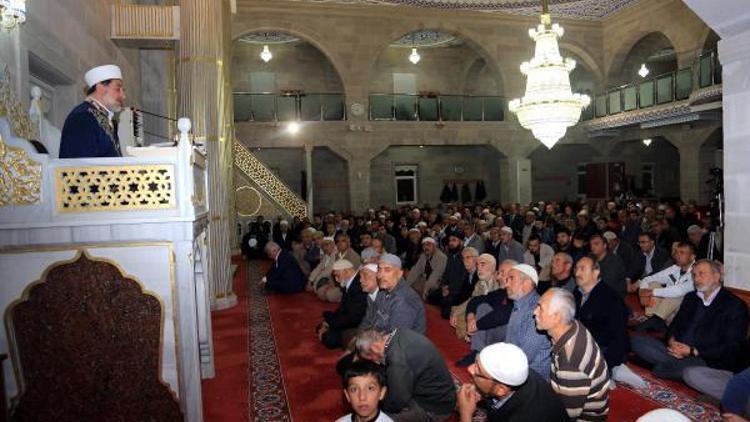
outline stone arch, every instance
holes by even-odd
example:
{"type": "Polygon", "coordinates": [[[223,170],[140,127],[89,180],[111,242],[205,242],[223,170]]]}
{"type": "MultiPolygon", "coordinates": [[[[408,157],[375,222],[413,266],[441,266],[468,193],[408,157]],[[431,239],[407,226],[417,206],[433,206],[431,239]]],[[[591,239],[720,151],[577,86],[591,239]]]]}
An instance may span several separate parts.
{"type": "MultiPolygon", "coordinates": [[[[666,38],[677,52],[681,51],[681,45],[676,42],[678,38],[673,33],[672,28],[664,28],[665,30],[647,28],[639,31],[634,31],[626,34],[619,47],[609,60],[605,69],[606,74],[606,83],[608,86],[612,84],[613,72],[622,68],[633,49],[640,41],[653,34],[660,34],[666,38]]],[[[678,69],[682,64],[678,62],[678,69]]]]}
{"type": "Polygon", "coordinates": [[[299,24],[281,20],[273,22],[238,26],[232,35],[232,49],[238,39],[247,34],[257,32],[269,32],[273,31],[286,33],[294,36],[310,44],[323,54],[329,61],[335,70],[340,80],[344,90],[344,96],[348,99],[353,92],[351,87],[352,81],[352,77],[344,71],[348,68],[344,63],[344,59],[335,53],[333,49],[328,47],[326,37],[314,29],[307,27],[300,27],[299,24]]]}
{"type": "Polygon", "coordinates": [[[701,43],[701,54],[705,53],[711,50],[716,49],[718,42],[721,38],[717,33],[707,26],[706,29],[701,37],[702,42],[701,43]]]}
{"type": "Polygon", "coordinates": [[[503,75],[502,69],[495,57],[483,45],[488,44],[478,35],[474,34],[454,22],[439,21],[429,24],[422,24],[406,23],[395,27],[382,36],[378,37],[374,43],[373,53],[366,68],[367,76],[365,80],[370,81],[372,73],[381,55],[394,41],[407,34],[417,31],[437,31],[451,34],[464,42],[481,57],[483,58],[493,73],[497,77],[500,89],[505,95],[509,92],[505,75],[503,75]]]}
{"type": "Polygon", "coordinates": [[[635,190],[637,197],[648,194],[641,191],[644,187],[644,164],[653,164],[653,194],[660,198],[680,198],[681,169],[680,164],[683,158],[676,143],[671,140],[666,136],[651,136],[652,142],[648,147],[643,143],[643,139],[626,138],[617,141],[607,156],[612,157],[617,157],[617,161],[625,161],[626,181],[635,183],[635,190]]]}
{"type": "Polygon", "coordinates": [[[584,48],[573,43],[565,42],[559,42],[559,47],[560,49],[574,54],[580,58],[588,69],[591,72],[595,79],[595,85],[602,86],[604,82],[604,76],[601,67],[594,57],[584,48]]]}

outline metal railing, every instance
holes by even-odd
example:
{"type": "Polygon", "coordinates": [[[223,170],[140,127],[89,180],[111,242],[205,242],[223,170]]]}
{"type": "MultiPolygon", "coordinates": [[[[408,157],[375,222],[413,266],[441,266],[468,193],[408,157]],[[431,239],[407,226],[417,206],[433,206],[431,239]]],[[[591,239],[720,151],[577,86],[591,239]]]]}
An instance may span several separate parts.
{"type": "Polygon", "coordinates": [[[504,121],[505,99],[499,96],[474,96],[444,95],[426,96],[403,94],[370,94],[369,99],[369,120],[416,121],[504,121]]]}
{"type": "Polygon", "coordinates": [[[234,121],[239,122],[246,121],[255,122],[298,121],[339,121],[345,119],[345,103],[343,94],[331,93],[292,94],[233,92],[234,104],[234,121]]]}
{"type": "Polygon", "coordinates": [[[583,113],[582,120],[587,120],[594,117],[602,117],[687,99],[696,88],[704,88],[721,83],[721,68],[715,51],[710,51],[700,56],[694,66],[663,74],[635,83],[630,84],[607,90],[604,94],[596,95],[593,101],[593,106],[583,113]]]}

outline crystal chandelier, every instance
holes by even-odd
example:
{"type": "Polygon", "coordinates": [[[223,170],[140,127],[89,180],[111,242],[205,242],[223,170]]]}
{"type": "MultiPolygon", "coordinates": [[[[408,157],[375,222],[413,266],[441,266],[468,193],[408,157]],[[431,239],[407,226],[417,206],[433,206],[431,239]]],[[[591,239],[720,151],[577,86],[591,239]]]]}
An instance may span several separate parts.
{"type": "Polygon", "coordinates": [[[535,28],[529,29],[529,35],[535,42],[535,53],[532,59],[521,64],[520,70],[528,78],[524,97],[509,102],[509,110],[517,116],[521,126],[532,131],[534,137],[550,149],[565,135],[567,128],[574,125],[579,121],[582,109],[590,105],[590,99],[587,95],[573,94],[571,89],[569,75],[576,65],[575,61],[569,58],[563,59],[559,51],[557,39],[564,34],[563,28],[556,24],[551,24],[551,18],[548,11],[547,0],[543,0],[543,11],[540,24],[535,28]]]}
{"type": "Polygon", "coordinates": [[[410,54],[408,58],[410,62],[416,65],[421,59],[421,57],[417,50],[417,48],[412,48],[411,54],[410,54]]]}
{"type": "Polygon", "coordinates": [[[6,30],[10,31],[23,24],[26,20],[26,7],[25,0],[0,0],[0,26],[6,30]]]}
{"type": "Polygon", "coordinates": [[[266,63],[268,63],[273,57],[268,45],[264,45],[263,48],[262,52],[260,54],[260,58],[266,63]]]}

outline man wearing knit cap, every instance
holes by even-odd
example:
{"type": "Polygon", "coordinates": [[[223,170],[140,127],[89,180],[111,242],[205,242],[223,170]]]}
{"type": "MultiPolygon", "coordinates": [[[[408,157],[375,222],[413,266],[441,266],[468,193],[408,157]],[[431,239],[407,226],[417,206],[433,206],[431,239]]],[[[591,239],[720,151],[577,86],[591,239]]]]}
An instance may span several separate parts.
{"type": "Polygon", "coordinates": [[[73,109],[66,119],[61,133],[60,158],[115,157],[122,156],[119,140],[117,134],[117,127],[114,117],[122,108],[126,97],[120,67],[113,65],[96,66],[85,74],[87,99],[73,109]]]}
{"type": "Polygon", "coordinates": [[[517,264],[509,272],[508,284],[506,288],[508,297],[514,301],[512,312],[507,325],[505,341],[521,348],[528,358],[530,367],[546,380],[550,378],[550,359],[551,345],[547,336],[543,333],[538,332],[534,320],[533,313],[540,299],[536,289],[538,282],[538,276],[536,270],[527,264],[517,264]]]}
{"type": "Polygon", "coordinates": [[[329,350],[346,346],[354,335],[365,314],[367,307],[367,295],[363,292],[358,272],[348,260],[343,259],[336,261],[333,265],[333,274],[343,291],[339,307],[334,311],[323,311],[323,317],[324,321],[318,326],[317,333],[320,340],[329,350]]]}
{"type": "Polygon", "coordinates": [[[380,309],[375,327],[382,331],[388,331],[394,328],[406,328],[424,334],[426,330],[426,323],[424,305],[420,297],[406,282],[403,278],[403,272],[400,258],[391,254],[386,254],[379,257],[377,278],[380,290],[378,294],[378,301],[383,296],[380,309]]]}
{"type": "Polygon", "coordinates": [[[529,368],[526,354],[517,346],[507,343],[496,343],[483,349],[474,364],[467,368],[472,377],[472,383],[464,384],[457,393],[458,410],[461,422],[470,422],[480,400],[485,398],[487,418],[490,422],[501,421],[536,422],[568,421],[568,416],[559,398],[550,387],[549,383],[529,368]]]}

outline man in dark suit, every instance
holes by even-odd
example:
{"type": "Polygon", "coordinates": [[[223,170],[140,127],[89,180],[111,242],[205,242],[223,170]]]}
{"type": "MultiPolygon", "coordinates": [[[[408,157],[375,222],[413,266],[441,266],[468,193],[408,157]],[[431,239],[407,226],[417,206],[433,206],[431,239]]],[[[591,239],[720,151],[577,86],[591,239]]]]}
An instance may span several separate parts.
{"type": "Polygon", "coordinates": [[[664,341],[648,336],[634,336],[631,341],[633,351],[642,359],[653,365],[653,373],[658,377],[677,380],[681,380],[684,368],[695,366],[707,366],[713,368],[734,371],[741,369],[743,355],[742,351],[747,332],[748,312],[746,303],[721,286],[722,269],[721,264],[715,261],[701,260],[694,264],[692,268],[695,291],[689,293],[685,296],[675,317],[669,327],[664,341]]]}
{"type": "Polygon", "coordinates": [[[639,235],[638,240],[640,252],[636,254],[637,269],[634,273],[638,274],[637,279],[632,279],[629,288],[630,292],[637,290],[638,284],[634,282],[669,267],[672,263],[671,256],[669,252],[656,246],[655,238],[653,234],[649,232],[644,232],[639,235]]]}
{"type": "Polygon", "coordinates": [[[590,236],[590,246],[592,255],[594,256],[601,269],[601,276],[603,280],[607,284],[623,298],[627,295],[626,272],[625,266],[620,257],[617,256],[608,251],[607,243],[601,234],[596,233],[590,236]]]}
{"type": "Polygon", "coordinates": [[[265,247],[265,251],[268,257],[275,262],[261,281],[264,286],[264,290],[282,293],[295,293],[304,290],[305,282],[305,278],[296,261],[290,253],[284,250],[275,242],[268,242],[265,247]]]}
{"type": "Polygon", "coordinates": [[[352,263],[345,259],[334,262],[332,269],[334,276],[342,288],[343,292],[340,304],[336,310],[323,312],[323,320],[317,329],[318,337],[325,346],[330,349],[345,347],[356,333],[357,329],[365,314],[367,307],[367,295],[362,289],[359,275],[352,263]]]}
{"type": "Polygon", "coordinates": [[[600,279],[600,270],[599,263],[587,256],[580,259],[576,265],[575,270],[576,287],[574,294],[576,305],[576,317],[589,331],[598,345],[614,380],[627,383],[636,387],[641,387],[645,385],[644,381],[624,364],[630,349],[629,335],[627,330],[628,312],[626,305],[620,295],[600,279]]]}
{"type": "Polygon", "coordinates": [[[292,242],[294,237],[292,232],[289,228],[289,224],[287,220],[281,220],[273,234],[273,239],[283,250],[288,251],[292,251],[292,242]]]}
{"type": "Polygon", "coordinates": [[[615,233],[611,231],[607,231],[603,235],[608,245],[608,252],[614,255],[620,257],[625,267],[626,280],[634,281],[639,278],[636,251],[628,244],[621,241],[615,233]]]}
{"type": "Polygon", "coordinates": [[[500,421],[515,421],[519,422],[542,421],[549,422],[568,421],[569,418],[560,398],[552,389],[549,383],[534,371],[529,369],[527,357],[519,347],[512,344],[500,342],[485,347],[478,355],[475,363],[469,367],[473,383],[463,384],[457,394],[458,409],[461,422],[470,422],[480,401],[484,398],[486,405],[487,420],[491,422],[500,421]]]}

